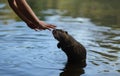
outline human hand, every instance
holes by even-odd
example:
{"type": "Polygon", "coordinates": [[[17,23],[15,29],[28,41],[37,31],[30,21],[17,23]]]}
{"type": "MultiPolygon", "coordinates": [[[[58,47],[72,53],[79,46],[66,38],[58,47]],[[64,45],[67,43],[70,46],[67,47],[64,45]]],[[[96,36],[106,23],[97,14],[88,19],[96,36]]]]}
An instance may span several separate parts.
{"type": "Polygon", "coordinates": [[[49,29],[47,30],[55,29],[57,27],[54,25],[45,23],[44,21],[40,21],[36,24],[35,24],[31,22],[29,22],[27,23],[28,27],[31,27],[29,28],[33,29],[37,31],[40,30],[44,30],[49,29]]]}

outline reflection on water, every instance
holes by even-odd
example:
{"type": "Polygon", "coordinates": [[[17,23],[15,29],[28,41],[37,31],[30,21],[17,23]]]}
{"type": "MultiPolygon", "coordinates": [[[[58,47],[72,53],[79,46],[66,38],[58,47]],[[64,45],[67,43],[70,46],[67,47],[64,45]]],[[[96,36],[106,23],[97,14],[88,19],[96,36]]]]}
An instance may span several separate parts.
{"type": "MultiPolygon", "coordinates": [[[[38,0],[40,1],[36,0],[27,0],[39,18],[44,19],[46,15],[51,15],[60,14],[64,16],[81,17],[83,17],[92,18],[90,19],[98,25],[105,25],[117,28],[118,27],[120,26],[120,14],[119,16],[120,10],[120,4],[119,6],[120,0],[109,0],[111,1],[105,0],[38,0]],[[58,10],[57,9],[62,11],[62,13],[58,12],[55,12],[55,11],[51,13],[47,11],[47,13],[41,13],[40,10],[46,10],[49,9],[54,9],[58,10]]],[[[5,17],[5,20],[7,15],[7,18],[13,18],[17,20],[18,20],[18,16],[17,18],[16,15],[11,11],[7,9],[9,9],[11,8],[8,8],[8,4],[4,4],[5,2],[7,3],[7,1],[5,0],[1,0],[0,7],[0,15],[4,15],[5,16],[0,16],[2,19],[5,17]],[[12,14],[11,16],[8,14],[12,14]]]]}
{"type": "Polygon", "coordinates": [[[68,65],[70,66],[65,66],[65,67],[64,71],[60,73],[60,76],[80,76],[85,73],[83,68],[81,68],[75,65],[68,65]]]}
{"type": "Polygon", "coordinates": [[[57,20],[56,15],[55,16],[51,16],[45,17],[49,20],[45,22],[56,24],[58,25],[58,28],[62,28],[62,29],[66,30],[74,37],[85,46],[88,51],[87,60],[87,67],[84,69],[73,67],[69,67],[69,69],[65,70],[60,70],[64,68],[66,61],[66,57],[64,53],[56,47],[57,42],[52,36],[51,32],[47,31],[44,31],[36,32],[29,29],[27,27],[23,22],[13,22],[13,23],[6,26],[1,25],[0,28],[1,33],[0,36],[0,59],[1,57],[0,64],[0,73],[4,76],[8,75],[15,76],[22,76],[26,75],[33,76],[59,76],[76,75],[78,76],[82,74],[84,76],[96,76],[94,75],[103,76],[107,76],[105,75],[111,76],[116,75],[114,76],[119,76],[120,68],[120,57],[120,53],[119,51],[120,47],[119,36],[120,30],[113,29],[110,27],[101,26],[97,26],[90,22],[89,19],[79,18],[78,22],[77,21],[75,17],[76,22],[69,22],[70,19],[67,20],[67,18],[63,19],[62,17],[58,18],[62,21],[57,20]],[[56,23],[52,20],[50,21],[49,19],[54,19],[52,18],[56,18],[56,23]],[[79,22],[81,19],[82,23],[80,22],[79,22]],[[32,69],[30,70],[28,72],[28,69],[32,69]]]}
{"type": "MultiPolygon", "coordinates": [[[[83,44],[86,48],[88,53],[87,56],[87,67],[83,69],[80,68],[75,66],[70,66],[65,71],[65,66],[67,59],[65,55],[61,50],[56,47],[57,43],[57,42],[53,37],[51,32],[46,30],[47,31],[38,31],[38,32],[31,30],[27,27],[25,23],[19,21],[15,21],[16,17],[16,15],[8,15],[14,13],[10,11],[5,3],[8,0],[1,0],[0,7],[0,60],[0,75],[3,76],[69,76],[119,76],[120,72],[120,35],[119,37],[120,33],[119,23],[117,23],[113,26],[112,21],[110,26],[105,19],[109,18],[110,17],[105,18],[102,16],[110,15],[114,13],[119,13],[116,10],[119,8],[115,1],[120,1],[118,0],[111,0],[109,4],[107,0],[99,0],[93,1],[95,0],[89,0],[92,3],[89,3],[98,6],[96,7],[90,7],[96,11],[92,12],[86,12],[88,8],[89,4],[88,0],[84,0],[85,1],[81,3],[82,0],[71,0],[67,1],[61,0],[56,0],[58,3],[54,6],[58,7],[54,9],[48,9],[51,6],[52,0],[48,0],[50,1],[44,0],[35,0],[33,1],[37,4],[31,7],[39,7],[39,5],[44,9],[45,7],[47,9],[46,10],[37,13],[38,15],[46,20],[46,22],[51,23],[57,25],[57,28],[60,28],[66,30],[77,40],[83,44]],[[72,5],[75,7],[82,6],[81,8],[77,8],[77,9],[81,9],[84,11],[78,11],[71,9],[73,8],[71,5],[67,11],[68,6],[64,6],[67,4],[76,4],[76,6],[72,5]],[[91,22],[91,21],[95,21],[93,20],[100,22],[99,24],[103,24],[101,23],[105,21],[106,25],[99,26],[91,22]],[[110,8],[103,13],[103,9],[98,9],[98,10],[95,8],[100,8],[107,7],[101,3],[107,4],[106,5],[110,8]],[[43,2],[47,1],[46,5],[46,7],[44,4],[44,8],[43,8],[42,3],[43,2]],[[71,11],[75,11],[79,14],[73,14],[76,12],[70,12],[70,9],[71,11]],[[111,7],[115,8],[114,7],[115,5],[116,9],[112,9],[111,7]],[[77,5],[79,1],[81,5],[77,5]],[[89,17],[88,14],[92,16],[93,17],[89,17]],[[80,14],[78,13],[81,12],[80,14]],[[90,18],[85,18],[88,17],[90,18]]],[[[119,21],[119,16],[118,14],[114,14],[114,16],[117,16],[119,21]]],[[[116,21],[116,19],[112,18],[110,18],[114,21],[116,21]]],[[[31,2],[34,0],[27,0],[31,2]]],[[[34,9],[35,11],[38,9],[34,9]]]]}
{"type": "MultiPolygon", "coordinates": [[[[65,16],[80,17],[85,17],[92,18],[92,21],[99,25],[105,25],[109,26],[116,27],[120,26],[120,15],[119,17],[120,9],[120,4],[119,6],[120,1],[118,0],[109,0],[111,1],[105,0],[41,0],[33,2],[32,0],[28,1],[30,2],[31,6],[36,12],[38,15],[40,15],[40,13],[37,13],[39,11],[38,8],[42,10],[50,9],[50,8],[54,9],[58,9],[62,11],[67,11],[63,13],[65,14],[61,14],[65,16]],[[35,3],[35,5],[32,4],[35,3]]],[[[49,15],[52,13],[47,13],[49,14],[43,14],[45,15],[49,15]]],[[[44,19],[43,15],[42,17],[43,13],[40,17],[44,19]]],[[[54,12],[54,13],[51,14],[58,14],[54,12]]]]}

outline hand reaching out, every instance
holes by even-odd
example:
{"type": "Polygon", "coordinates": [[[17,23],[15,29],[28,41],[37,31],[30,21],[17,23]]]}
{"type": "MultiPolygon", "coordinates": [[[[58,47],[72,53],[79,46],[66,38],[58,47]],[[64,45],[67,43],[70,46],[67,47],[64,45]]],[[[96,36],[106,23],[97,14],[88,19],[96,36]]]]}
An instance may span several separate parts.
{"type": "Polygon", "coordinates": [[[57,27],[54,25],[45,23],[44,21],[39,21],[38,24],[35,24],[31,22],[27,22],[28,28],[29,26],[32,30],[33,29],[37,31],[40,30],[44,30],[49,29],[47,30],[55,29],[57,27]]]}
{"type": "Polygon", "coordinates": [[[33,11],[26,1],[27,0],[8,0],[8,2],[15,13],[25,22],[28,26],[29,27],[32,29],[37,30],[35,31],[40,30],[44,30],[49,29],[47,30],[55,29],[56,26],[51,24],[48,24],[38,19],[38,18],[33,11]]]}

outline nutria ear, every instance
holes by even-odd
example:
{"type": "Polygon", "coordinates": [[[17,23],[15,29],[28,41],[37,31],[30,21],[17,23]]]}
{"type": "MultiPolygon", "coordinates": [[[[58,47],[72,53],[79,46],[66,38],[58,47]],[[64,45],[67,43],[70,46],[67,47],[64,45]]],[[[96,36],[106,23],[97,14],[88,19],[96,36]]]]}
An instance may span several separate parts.
{"type": "Polygon", "coordinates": [[[62,47],[61,46],[60,41],[57,45],[58,48],[62,47]]]}

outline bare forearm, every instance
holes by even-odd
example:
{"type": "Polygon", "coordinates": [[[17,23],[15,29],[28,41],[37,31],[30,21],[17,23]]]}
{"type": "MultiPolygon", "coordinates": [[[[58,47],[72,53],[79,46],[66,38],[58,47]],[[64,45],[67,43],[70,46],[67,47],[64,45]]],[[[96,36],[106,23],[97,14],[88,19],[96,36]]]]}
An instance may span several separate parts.
{"type": "Polygon", "coordinates": [[[28,17],[26,18],[35,23],[39,22],[39,19],[38,18],[34,13],[30,7],[27,3],[26,0],[16,0],[16,3],[21,12],[25,15],[24,16],[28,17]]]}
{"type": "Polygon", "coordinates": [[[14,11],[23,21],[28,22],[29,20],[21,13],[16,4],[15,0],[8,0],[10,6],[14,11]]]}
{"type": "Polygon", "coordinates": [[[39,20],[38,18],[34,13],[30,7],[27,3],[26,0],[8,0],[9,4],[16,14],[24,21],[25,21],[30,28],[36,30],[42,30],[49,29],[47,30],[54,29],[56,26],[55,25],[47,24],[44,22],[39,20]]]}

